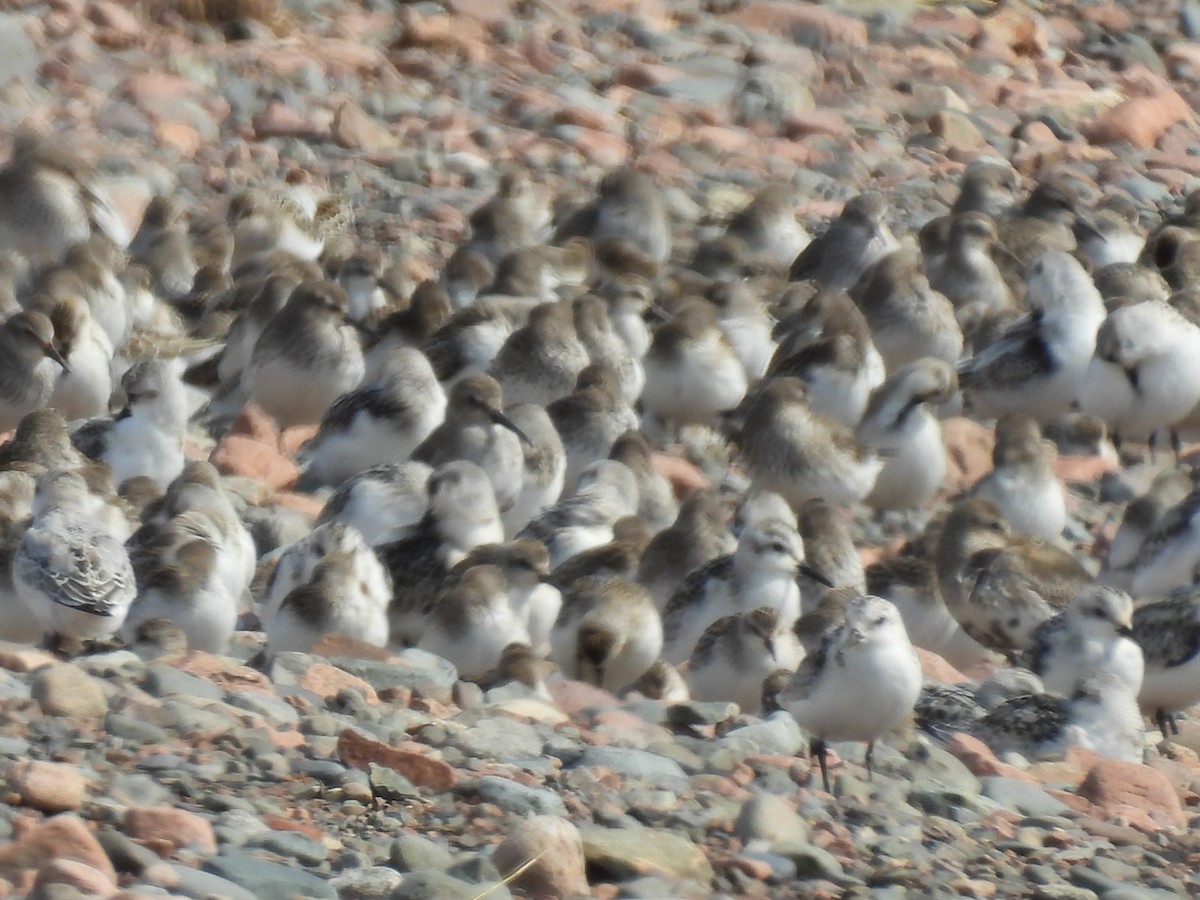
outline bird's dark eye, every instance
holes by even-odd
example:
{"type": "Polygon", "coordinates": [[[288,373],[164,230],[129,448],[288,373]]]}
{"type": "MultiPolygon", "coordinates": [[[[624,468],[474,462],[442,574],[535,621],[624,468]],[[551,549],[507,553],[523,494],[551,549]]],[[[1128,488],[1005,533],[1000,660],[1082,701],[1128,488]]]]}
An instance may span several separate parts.
{"type": "Polygon", "coordinates": [[[886,617],[881,615],[875,619],[874,624],[877,626],[883,626],[886,622],[886,617]]]}
{"type": "Polygon", "coordinates": [[[1102,619],[1106,618],[1105,611],[1101,608],[1094,608],[1092,611],[1092,615],[1098,618],[1102,619]]]}
{"type": "Polygon", "coordinates": [[[1003,530],[1003,523],[999,521],[993,521],[990,525],[991,530],[999,532],[1003,530]]]}

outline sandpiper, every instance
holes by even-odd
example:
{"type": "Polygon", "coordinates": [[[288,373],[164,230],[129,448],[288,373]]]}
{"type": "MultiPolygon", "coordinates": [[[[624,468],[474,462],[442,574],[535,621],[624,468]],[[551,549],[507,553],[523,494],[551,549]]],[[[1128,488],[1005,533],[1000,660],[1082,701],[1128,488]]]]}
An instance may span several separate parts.
{"type": "Polygon", "coordinates": [[[425,356],[416,348],[397,348],[384,365],[378,381],[363,385],[339,397],[326,411],[316,434],[302,449],[301,456],[305,463],[305,478],[319,484],[336,484],[371,466],[404,460],[444,420],[446,396],[425,356]]]}
{"type": "Polygon", "coordinates": [[[694,302],[687,305],[671,320],[657,329],[643,362],[646,374],[646,383],[641,399],[644,409],[662,425],[678,427],[687,424],[711,424],[720,414],[733,410],[745,395],[748,384],[744,368],[732,346],[718,327],[715,310],[707,302],[694,302]]]}
{"type": "Polygon", "coordinates": [[[66,369],[67,364],[54,344],[54,330],[51,321],[45,314],[35,311],[24,311],[15,314],[0,325],[0,431],[12,430],[26,414],[46,404],[53,392],[58,371],[66,369]]]}
{"type": "Polygon", "coordinates": [[[638,501],[637,481],[632,472],[623,464],[610,460],[600,460],[585,468],[578,482],[576,491],[535,517],[517,536],[541,541],[548,547],[552,566],[556,566],[580,552],[610,542],[613,538],[613,526],[617,520],[636,512],[638,501]]]}
{"type": "Polygon", "coordinates": [[[685,497],[674,523],[654,536],[642,555],[636,580],[647,588],[659,609],[664,609],[672,594],[688,575],[716,558],[733,552],[737,544],[728,527],[729,510],[714,490],[700,489],[685,497]]]}
{"type": "Polygon", "coordinates": [[[1194,588],[1183,588],[1164,599],[1146,603],[1135,609],[1132,618],[1133,638],[1142,649],[1145,666],[1138,702],[1144,714],[1154,719],[1164,739],[1178,732],[1175,714],[1191,707],[1200,700],[1200,631],[1200,598],[1194,588]]]}
{"type": "Polygon", "coordinates": [[[930,407],[945,403],[955,395],[957,378],[953,368],[941,359],[925,357],[896,369],[873,393],[856,431],[856,437],[861,444],[874,450],[882,460],[882,466],[864,503],[877,510],[906,510],[921,506],[941,487],[947,468],[947,460],[940,422],[930,407]]]}
{"type": "Polygon", "coordinates": [[[639,425],[637,414],[622,396],[618,379],[612,368],[604,364],[592,364],[581,370],[571,393],[550,403],[546,410],[563,442],[566,453],[565,485],[573,489],[584,467],[598,460],[607,457],[617,439],[629,430],[636,430],[639,425]]]}
{"type": "Polygon", "coordinates": [[[451,388],[444,421],[414,451],[411,458],[435,467],[456,460],[465,460],[476,464],[488,474],[501,510],[510,508],[521,493],[525,463],[521,444],[529,445],[530,441],[503,411],[503,396],[499,383],[491,376],[480,374],[462,379],[451,388]]]}
{"type": "Polygon", "coordinates": [[[1164,597],[1174,589],[1194,584],[1196,568],[1200,563],[1200,490],[1193,489],[1190,493],[1165,512],[1148,533],[1134,559],[1131,593],[1141,599],[1164,597]]]}
{"type": "Polygon", "coordinates": [[[726,225],[724,236],[735,238],[744,244],[752,260],[760,260],[771,267],[781,269],[789,266],[811,241],[811,237],[796,216],[796,190],[787,184],[770,184],[760,189],[747,204],[732,215],[726,225]]]}
{"type": "Polygon", "coordinates": [[[360,532],[369,545],[374,546],[399,540],[409,535],[421,520],[428,505],[428,483],[432,470],[427,464],[411,460],[406,462],[377,466],[364,470],[344,481],[330,496],[317,519],[316,525],[336,521],[352,526],[360,532]]]}
{"type": "Polygon", "coordinates": [[[1028,299],[1035,312],[1032,318],[1013,326],[992,345],[979,351],[959,368],[960,384],[980,413],[994,415],[1019,411],[1043,421],[1067,411],[1080,397],[1096,343],[1096,334],[1105,316],[1104,305],[1087,272],[1076,259],[1061,251],[1048,251],[1037,258],[1027,271],[1028,299]]]}
{"type": "Polygon", "coordinates": [[[1105,421],[1115,442],[1125,439],[1136,441],[1148,440],[1153,450],[1159,429],[1170,429],[1173,447],[1178,449],[1179,441],[1174,429],[1200,402],[1200,328],[1165,302],[1150,301],[1121,307],[1110,312],[1097,333],[1095,350],[1080,397],[1080,407],[1105,421]]]}
{"type": "Polygon", "coordinates": [[[771,520],[757,523],[744,531],[733,554],[720,557],[691,573],[670,598],[663,612],[664,642],[663,657],[676,665],[690,656],[701,634],[715,619],[761,606],[777,609],[782,619],[791,624],[799,617],[801,598],[796,578],[801,571],[822,577],[804,565],[804,549],[800,535],[791,522],[771,520]]]}
{"type": "Polygon", "coordinates": [[[72,440],[78,450],[93,459],[101,460],[109,465],[118,484],[132,477],[149,475],[163,491],[183,471],[185,462],[183,446],[188,416],[186,393],[182,380],[182,366],[178,361],[154,359],[131,366],[120,381],[126,400],[125,408],[117,417],[83,420],[72,428],[72,440]]]}
{"type": "Polygon", "coordinates": [[[988,647],[1006,653],[1027,648],[1034,629],[1066,605],[1080,589],[1091,582],[1091,575],[1069,552],[1032,537],[1013,537],[997,507],[988,500],[972,498],[957,502],[943,526],[936,554],[938,585],[947,608],[971,637],[988,647]]]}
{"type": "Polygon", "coordinates": [[[1017,696],[1002,703],[984,716],[975,729],[975,734],[980,737],[998,754],[1016,752],[1026,760],[1059,757],[1071,746],[1080,746],[1111,758],[1141,763],[1144,756],[1143,722],[1138,710],[1136,692],[1119,676],[1111,672],[1098,672],[1086,678],[1066,697],[1043,693],[1017,696]]]}
{"type": "Polygon", "coordinates": [[[753,491],[777,491],[796,508],[815,496],[837,505],[849,505],[869,495],[883,462],[858,442],[843,424],[811,411],[807,399],[808,393],[803,382],[794,377],[773,378],[755,393],[749,401],[738,441],[741,463],[752,481],[753,491]]]}
{"type": "Polygon", "coordinates": [[[484,471],[470,461],[458,460],[437,468],[429,478],[429,507],[425,516],[410,536],[376,546],[376,552],[391,576],[395,588],[389,611],[392,644],[416,643],[424,633],[427,613],[436,599],[446,573],[472,549],[482,544],[500,543],[505,537],[491,482],[484,471]]]}
{"type": "Polygon", "coordinates": [[[25,605],[34,610],[47,634],[76,641],[108,638],[121,627],[136,594],[135,578],[128,555],[119,540],[83,513],[88,487],[81,474],[71,471],[46,473],[39,481],[33,503],[33,520],[18,545],[13,558],[13,579],[16,592],[25,605]]]}
{"type": "Polygon", "coordinates": [[[512,333],[507,339],[492,362],[489,372],[501,385],[507,402],[545,405],[569,394],[580,372],[589,362],[588,352],[576,333],[570,306],[560,303],[546,303],[536,307],[530,312],[528,324],[512,333]]]}
{"type": "Polygon", "coordinates": [[[1028,654],[1030,669],[1041,677],[1046,690],[1068,696],[1085,677],[1102,670],[1115,673],[1137,694],[1142,685],[1145,667],[1142,650],[1134,640],[1132,628],[1133,602],[1124,591],[1105,585],[1088,585],[1077,594],[1063,611],[1041,625],[1034,632],[1028,654]]]}
{"type": "Polygon", "coordinates": [[[366,372],[357,330],[349,321],[345,293],[334,284],[310,281],[298,285],[282,308],[268,323],[255,343],[242,376],[242,384],[248,398],[259,405],[284,428],[299,424],[316,424],[336,399],[359,385],[366,372]]]}
{"type": "Polygon", "coordinates": [[[530,639],[521,618],[509,603],[504,573],[498,566],[476,565],[462,573],[452,585],[439,594],[428,615],[428,621],[418,647],[441,656],[454,664],[461,678],[473,681],[480,679],[499,664],[505,648],[512,643],[529,643],[530,639]]]}
{"type": "Polygon", "coordinates": [[[1168,510],[1184,499],[1193,487],[1192,477],[1179,469],[1167,469],[1155,476],[1145,492],[1126,506],[1120,525],[1109,546],[1100,575],[1102,581],[1129,591],[1134,576],[1137,557],[1145,541],[1168,510]]]}
{"type": "Polygon", "coordinates": [[[841,213],[824,233],[814,238],[791,264],[790,280],[814,279],[825,290],[844,290],[852,286],[867,268],[897,247],[897,242],[885,220],[888,204],[881,193],[869,191],[849,200],[841,213]]]}
{"type": "Polygon", "coordinates": [[[23,131],[16,136],[8,165],[0,170],[0,206],[4,211],[0,219],[0,248],[16,250],[32,259],[55,261],[60,259],[70,247],[86,240],[94,233],[101,233],[119,247],[127,246],[130,239],[128,231],[91,166],[67,149],[63,141],[23,131]]]}
{"type": "Polygon", "coordinates": [[[644,435],[638,430],[630,430],[619,436],[613,444],[608,457],[626,465],[634,474],[638,487],[639,503],[637,512],[653,534],[672,524],[678,516],[679,506],[672,483],[655,466],[651,449],[644,435]]]}
{"type": "Polygon", "coordinates": [[[536,404],[516,404],[506,408],[506,415],[524,437],[521,446],[524,464],[520,493],[512,504],[502,512],[506,536],[513,536],[527,526],[531,520],[556,503],[562,497],[568,470],[568,458],[559,432],[546,409],[536,404]]]}
{"type": "Polygon", "coordinates": [[[379,647],[387,645],[389,635],[387,609],[389,591],[362,579],[357,558],[351,554],[333,552],[317,562],[309,579],[292,589],[282,600],[278,609],[266,624],[266,651],[269,656],[286,651],[307,652],[324,634],[339,633],[379,647]]]}
{"type": "Polygon", "coordinates": [[[658,659],[663,641],[662,623],[658,612],[645,589],[634,583],[617,579],[586,578],[576,582],[564,595],[563,608],[552,636],[553,656],[565,676],[589,682],[612,692],[620,691],[645,674],[658,659]]]}
{"type": "Polygon", "coordinates": [[[794,672],[803,658],[804,651],[791,627],[774,607],[760,607],[749,611],[722,617],[708,626],[698,640],[689,658],[685,676],[692,699],[700,701],[728,700],[737,703],[743,712],[757,714],[761,708],[763,697],[763,682],[771,673],[781,669],[794,672]]]}
{"type": "Polygon", "coordinates": [[[992,457],[994,469],[973,486],[971,495],[988,500],[996,505],[1014,533],[1031,535],[1049,541],[1058,538],[1066,524],[1066,500],[1065,489],[1053,470],[1051,453],[1044,440],[1038,423],[1030,417],[1018,414],[1010,414],[1000,418],[995,425],[995,443],[992,457]]]}
{"type": "Polygon", "coordinates": [[[954,365],[963,353],[963,336],[952,304],[943,294],[934,290],[923,272],[920,254],[915,248],[906,246],[887,255],[866,271],[849,292],[862,311],[869,325],[874,346],[882,357],[888,372],[892,373],[903,366],[925,357],[932,357],[954,365]]]}
{"type": "Polygon", "coordinates": [[[817,756],[826,792],[831,792],[825,749],[828,741],[867,741],[866,768],[871,775],[874,741],[904,722],[911,713],[921,690],[921,667],[897,609],[879,597],[863,596],[848,603],[843,624],[831,632],[819,650],[808,655],[777,697],[777,705],[789,712],[812,739],[811,752],[817,756]]]}

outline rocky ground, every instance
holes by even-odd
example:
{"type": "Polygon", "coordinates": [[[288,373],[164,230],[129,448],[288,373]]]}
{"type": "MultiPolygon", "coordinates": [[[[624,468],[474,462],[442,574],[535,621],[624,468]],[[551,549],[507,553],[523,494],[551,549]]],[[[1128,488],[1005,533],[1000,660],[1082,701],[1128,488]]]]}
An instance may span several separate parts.
{"type": "MultiPolygon", "coordinates": [[[[1143,765],[1100,761],[1085,752],[1020,772],[964,736],[945,749],[899,734],[876,753],[876,780],[867,784],[859,747],[839,745],[835,800],[812,786],[803,735],[786,715],[753,720],[722,704],[625,703],[580,683],[551,683],[551,702],[514,686],[483,693],[436,658],[411,650],[396,658],[336,640],[311,655],[283,654],[265,674],[241,664],[257,649],[248,635],[228,660],[199,654],[153,659],[124,650],[64,663],[36,650],[0,651],[0,770],[9,790],[0,809],[0,897],[463,898],[518,896],[1166,898],[1200,894],[1196,809],[1200,799],[1200,729],[1188,727],[1143,765]]],[[[1200,173],[1195,110],[1200,101],[1200,3],[1005,3],[996,8],[864,0],[821,6],[783,0],[465,0],[404,4],[378,0],[9,0],[0,16],[0,131],[26,125],[59,132],[97,165],[131,226],[154,194],[173,192],[198,212],[221,211],[231,191],[300,170],[352,200],[360,234],[395,246],[415,279],[434,273],[464,232],[467,214],[495,188],[497,161],[526,166],[547,189],[579,194],[630,153],[628,124],[642,136],[640,164],[661,179],[682,239],[706,232],[768,179],[790,179],[804,191],[803,219],[816,227],[868,185],[891,197],[895,224],[906,230],[943,210],[964,163],[983,152],[1009,157],[1024,176],[1063,167],[1101,191],[1120,187],[1148,209],[1172,204],[1200,173]]],[[[259,512],[282,506],[310,515],[320,501],[286,491],[297,470],[267,426],[244,420],[218,456],[259,512]]],[[[1139,477],[1091,460],[1062,460],[1060,472],[1075,482],[1076,544],[1091,552],[1139,477]]],[[[989,433],[961,420],[948,431],[961,484],[986,470],[989,433]]],[[[950,679],[960,677],[929,657],[926,668],[950,679]]]]}

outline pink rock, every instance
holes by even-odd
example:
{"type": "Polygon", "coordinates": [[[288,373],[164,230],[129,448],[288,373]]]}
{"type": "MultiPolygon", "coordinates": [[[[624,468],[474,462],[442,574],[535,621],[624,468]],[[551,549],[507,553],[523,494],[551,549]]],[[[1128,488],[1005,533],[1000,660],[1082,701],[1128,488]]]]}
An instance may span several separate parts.
{"type": "Polygon", "coordinates": [[[1128,99],[1109,110],[1084,128],[1084,133],[1092,143],[1105,144],[1126,141],[1138,148],[1151,149],[1171,126],[1188,118],[1190,110],[1186,101],[1174,90],[1164,89],[1152,95],[1128,99]]]}
{"type": "Polygon", "coordinates": [[[202,142],[199,132],[192,126],[182,122],[172,121],[160,121],[154,127],[155,138],[161,144],[174,150],[182,156],[189,158],[194,157],[199,150],[202,142]]]}
{"type": "Polygon", "coordinates": [[[83,863],[100,872],[115,885],[116,873],[106,853],[81,819],[72,814],[61,814],[38,823],[19,833],[15,840],[0,847],[0,873],[39,868],[51,859],[68,859],[83,863]]]}
{"type": "Polygon", "coordinates": [[[1120,813],[1126,807],[1142,812],[1159,827],[1168,826],[1176,827],[1186,824],[1187,820],[1174,787],[1166,775],[1148,766],[1137,763],[1106,759],[1093,766],[1078,789],[1078,795],[1100,807],[1107,815],[1120,813]]]}
{"type": "Polygon", "coordinates": [[[283,490],[278,490],[265,500],[263,505],[290,509],[303,515],[311,521],[315,521],[324,507],[324,503],[319,499],[311,495],[283,490]]]}
{"type": "Polygon", "coordinates": [[[994,444],[993,429],[961,416],[942,421],[943,436],[949,463],[944,487],[951,495],[973,484],[992,469],[991,457],[994,444]]]}
{"type": "Polygon", "coordinates": [[[341,690],[349,688],[357,691],[370,703],[378,703],[378,698],[373,687],[362,679],[334,666],[324,663],[314,663],[298,678],[298,686],[315,694],[326,700],[336,696],[341,690]]]}
{"type": "Polygon", "coordinates": [[[10,767],[8,774],[9,783],[13,790],[20,795],[22,804],[51,813],[63,812],[79,808],[83,804],[87,783],[79,769],[74,766],[42,761],[27,760],[16,763],[10,767]]]}
{"type": "Polygon", "coordinates": [[[281,439],[280,429],[274,419],[255,403],[247,403],[242,409],[227,433],[247,436],[261,442],[278,446],[281,439]]]}
{"type": "Polygon", "coordinates": [[[330,658],[342,657],[346,658],[382,661],[390,659],[392,654],[387,650],[339,633],[330,633],[322,636],[310,650],[312,655],[330,658]]]}
{"type": "Polygon", "coordinates": [[[681,499],[698,489],[707,488],[711,483],[700,469],[688,460],[670,454],[655,452],[652,456],[652,463],[656,471],[671,482],[676,497],[681,499]]]}
{"type": "Polygon", "coordinates": [[[978,738],[961,732],[952,736],[946,744],[946,749],[961,761],[974,774],[978,776],[996,775],[1015,778],[1031,783],[1035,780],[1026,773],[1000,761],[988,746],[978,738]]]}
{"type": "Polygon", "coordinates": [[[165,856],[181,848],[193,848],[202,854],[214,854],[217,848],[216,839],[211,825],[206,819],[185,810],[166,807],[135,807],[127,810],[124,819],[124,831],[130,838],[146,844],[165,856]]]}
{"type": "Polygon", "coordinates": [[[210,680],[223,689],[229,691],[253,690],[274,694],[273,686],[267,676],[253,668],[201,651],[190,651],[184,658],[175,663],[176,667],[189,674],[210,680]]]}
{"type": "Polygon", "coordinates": [[[369,153],[379,153],[394,149],[398,146],[398,141],[385,125],[369,115],[354,100],[347,100],[335,109],[331,132],[334,142],[346,149],[359,150],[369,153]]]}
{"type": "Polygon", "coordinates": [[[814,135],[824,135],[839,138],[853,137],[854,130],[838,112],[828,109],[817,109],[806,112],[800,112],[789,115],[783,125],[784,134],[795,141],[814,135]]]}
{"type": "Polygon", "coordinates": [[[238,434],[225,434],[210,455],[210,462],[223,474],[249,478],[260,482],[273,489],[285,488],[295,483],[300,474],[299,466],[278,451],[265,444],[238,434]]]}
{"type": "Polygon", "coordinates": [[[457,15],[466,16],[491,25],[502,22],[511,15],[512,0],[449,0],[447,7],[450,12],[457,15]]]}
{"type": "Polygon", "coordinates": [[[28,673],[47,665],[51,665],[59,663],[58,659],[48,652],[31,648],[12,645],[4,645],[0,650],[0,669],[21,673],[28,673]]]}
{"type": "Polygon", "coordinates": [[[54,884],[64,884],[73,887],[84,895],[106,897],[113,893],[117,887],[116,881],[106,873],[87,864],[71,859],[54,859],[39,869],[33,885],[34,890],[54,884]]]}
{"type": "Polygon", "coordinates": [[[492,860],[502,874],[509,875],[530,860],[537,859],[514,878],[514,883],[533,896],[561,897],[587,894],[589,890],[585,870],[585,861],[582,839],[576,826],[566,819],[553,816],[536,816],[519,822],[496,850],[492,860]]]}
{"type": "Polygon", "coordinates": [[[570,716],[578,715],[583,709],[600,706],[614,707],[619,703],[614,696],[600,688],[584,682],[565,679],[555,679],[546,681],[546,686],[555,704],[565,713],[570,716]]]}
{"type": "Polygon", "coordinates": [[[920,661],[923,674],[926,679],[943,684],[957,684],[964,683],[970,680],[960,671],[938,654],[923,648],[915,648],[920,661]]]}

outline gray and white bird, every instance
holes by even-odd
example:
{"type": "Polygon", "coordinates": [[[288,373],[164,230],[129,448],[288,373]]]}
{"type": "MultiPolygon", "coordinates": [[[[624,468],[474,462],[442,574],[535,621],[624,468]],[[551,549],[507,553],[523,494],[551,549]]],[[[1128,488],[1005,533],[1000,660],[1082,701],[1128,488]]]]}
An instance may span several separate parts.
{"type": "Polygon", "coordinates": [[[248,398],[259,405],[284,428],[294,425],[318,423],[336,399],[359,385],[366,371],[358,331],[348,319],[347,299],[340,287],[330,283],[305,281],[294,290],[283,307],[267,324],[255,343],[241,378],[241,384],[248,398]]]}
{"type": "Polygon", "coordinates": [[[1069,411],[1081,396],[1096,343],[1097,332],[1106,315],[1104,304],[1088,273],[1075,258],[1062,251],[1049,251],[1036,258],[1027,273],[1027,299],[1035,314],[1008,329],[1000,338],[959,366],[960,385],[980,413],[993,416],[1016,411],[1042,421],[1069,411]]]}
{"type": "Polygon", "coordinates": [[[115,417],[84,420],[74,425],[71,434],[75,448],[90,458],[103,461],[111,467],[114,479],[118,484],[138,476],[149,476],[162,491],[185,469],[184,446],[189,410],[181,363],[177,360],[153,359],[133,365],[120,380],[126,400],[126,408],[115,417]]]}
{"type": "Polygon", "coordinates": [[[905,510],[921,506],[931,498],[942,485],[947,468],[947,458],[940,422],[930,407],[950,401],[957,389],[957,378],[952,367],[940,359],[926,357],[896,368],[873,393],[856,431],[857,440],[864,446],[874,449],[883,463],[864,502],[875,510],[905,510]]]}
{"type": "Polygon", "coordinates": [[[364,384],[339,397],[326,411],[316,434],[302,449],[300,454],[305,466],[305,480],[320,484],[339,484],[347,478],[372,466],[405,460],[444,419],[447,401],[445,394],[425,356],[416,348],[398,348],[384,364],[379,379],[371,384],[364,384]]]}
{"type": "Polygon", "coordinates": [[[490,565],[475,565],[461,574],[453,584],[441,592],[430,610],[426,627],[418,647],[441,656],[454,664],[461,678],[471,681],[479,680],[500,663],[505,648],[513,643],[529,644],[529,637],[521,618],[510,603],[506,591],[506,579],[501,568],[490,565]]]}
{"type": "Polygon", "coordinates": [[[698,701],[731,701],[737,703],[743,712],[756,715],[762,708],[763,683],[768,676],[779,670],[794,672],[803,658],[804,651],[790,624],[773,607],[760,607],[749,611],[723,617],[710,624],[700,637],[688,659],[685,676],[691,698],[698,701]]]}
{"type": "Polygon", "coordinates": [[[728,529],[729,510],[715,491],[700,488],[684,499],[674,523],[654,536],[642,554],[636,580],[647,588],[659,609],[665,609],[667,602],[689,574],[717,558],[734,552],[737,542],[728,529]]]}
{"type": "Polygon", "coordinates": [[[921,667],[897,609],[886,600],[868,595],[856,598],[846,606],[844,622],[828,634],[817,652],[809,654],[775,699],[778,706],[791,714],[804,732],[812,737],[811,752],[817,756],[826,792],[831,792],[826,755],[827,742],[867,741],[866,766],[870,775],[875,741],[907,720],[918,698],[922,682],[921,667]]]}
{"type": "Polygon", "coordinates": [[[32,259],[56,262],[73,246],[87,240],[93,234],[102,234],[119,247],[125,247],[130,241],[129,232],[91,166],[69,150],[62,140],[26,132],[16,135],[11,158],[0,174],[0,249],[14,250],[32,259]]]}
{"type": "Polygon", "coordinates": [[[317,525],[335,521],[352,526],[361,533],[371,547],[398,540],[409,535],[422,519],[428,506],[428,483],[433,470],[426,463],[410,460],[405,462],[376,466],[362,471],[347,479],[330,495],[316,521],[317,525]]]}
{"type": "Polygon", "coordinates": [[[638,504],[637,482],[632,472],[623,464],[610,460],[600,460],[584,469],[576,491],[536,517],[519,533],[518,537],[539,540],[547,546],[553,567],[581,552],[613,541],[613,526],[619,519],[636,513],[638,504]]]}
{"type": "Polygon", "coordinates": [[[1132,628],[1133,602],[1125,591],[1104,585],[1088,585],[1077,594],[1063,611],[1041,625],[1034,631],[1028,655],[1030,669],[1041,678],[1047,691],[1067,696],[1088,676],[1099,671],[1113,672],[1126,682],[1136,695],[1141,689],[1145,667],[1142,650],[1134,640],[1132,628]]]}
{"type": "Polygon", "coordinates": [[[1145,664],[1143,680],[1137,699],[1143,714],[1153,719],[1159,727],[1164,739],[1179,732],[1174,716],[1200,702],[1200,597],[1194,588],[1183,588],[1165,598],[1140,605],[1134,611],[1132,618],[1133,638],[1141,648],[1145,664]]]}
{"type": "Polygon", "coordinates": [[[1107,671],[1099,671],[1082,680],[1067,697],[1046,693],[1021,695],[1005,701],[989,712],[980,721],[973,731],[998,755],[1015,752],[1028,761],[1059,757],[1072,745],[1093,750],[1106,757],[1133,762],[1143,762],[1144,753],[1143,720],[1138,710],[1137,694],[1120,675],[1107,671]]]}
{"type": "Polygon", "coordinates": [[[791,624],[799,617],[801,598],[796,576],[803,570],[817,578],[824,577],[804,565],[804,549],[799,533],[791,522],[770,520],[757,523],[744,531],[733,554],[717,558],[690,574],[670,598],[663,612],[664,642],[663,657],[673,664],[681,663],[690,656],[700,636],[713,621],[725,616],[764,606],[776,609],[783,620],[791,624]]]}
{"type": "Polygon", "coordinates": [[[15,314],[0,324],[0,431],[11,431],[26,414],[45,405],[51,397],[59,372],[64,370],[67,364],[54,344],[54,329],[50,319],[43,313],[36,311],[23,311],[15,314]]]}
{"type": "Polygon", "coordinates": [[[136,595],[136,582],[129,558],[121,542],[84,513],[89,488],[81,475],[73,471],[49,472],[39,480],[33,503],[33,520],[18,545],[13,558],[13,580],[17,596],[37,616],[45,633],[74,642],[107,638],[120,628],[136,595]]]}
{"type": "Polygon", "coordinates": [[[849,289],[867,268],[897,248],[898,244],[885,220],[888,204],[881,193],[869,191],[848,200],[843,210],[824,233],[814,238],[794,260],[790,270],[790,281],[813,279],[824,289],[833,291],[849,289]]]}
{"type": "Polygon", "coordinates": [[[529,440],[503,411],[503,395],[499,383],[489,375],[479,374],[464,378],[451,387],[444,421],[414,451],[411,458],[435,468],[449,462],[463,460],[476,464],[488,475],[501,511],[511,507],[522,491],[525,462],[522,444],[529,445],[529,440]]]}
{"type": "Polygon", "coordinates": [[[808,404],[806,386],[798,378],[782,377],[772,379],[754,393],[747,405],[738,441],[740,449],[739,458],[756,491],[776,492],[797,508],[809,499],[821,497],[836,505],[847,505],[860,501],[869,494],[883,465],[881,460],[857,441],[846,426],[813,411],[808,404]]]}
{"type": "Polygon", "coordinates": [[[632,684],[649,670],[659,658],[663,639],[661,618],[648,593],[640,585],[618,579],[585,578],[574,583],[564,594],[563,606],[552,637],[552,657],[566,677],[585,681],[615,693],[632,684]]]}
{"type": "Polygon", "coordinates": [[[1014,533],[1031,535],[1051,542],[1060,536],[1067,521],[1065,488],[1052,468],[1052,451],[1044,440],[1038,423],[1027,415],[1011,414],[1000,418],[995,425],[995,443],[992,456],[993,469],[972,487],[971,495],[993,502],[1009,524],[1014,533]]]}
{"type": "Polygon", "coordinates": [[[389,634],[387,606],[390,593],[385,582],[363,580],[360,563],[366,558],[336,550],[321,558],[314,567],[310,577],[287,593],[274,614],[265,625],[267,657],[286,651],[306,652],[326,634],[338,633],[380,647],[387,645],[389,634]]]}
{"type": "Polygon", "coordinates": [[[501,543],[504,539],[504,531],[491,482],[480,467],[465,460],[458,460],[438,467],[429,478],[429,506],[424,517],[409,536],[376,546],[375,550],[391,577],[393,584],[393,599],[389,609],[392,644],[418,643],[424,632],[428,613],[436,599],[446,574],[471,550],[483,544],[501,543]]]}
{"type": "Polygon", "coordinates": [[[506,535],[513,536],[560,499],[567,481],[568,459],[560,434],[547,409],[535,404],[516,404],[506,408],[505,415],[524,437],[521,443],[524,465],[520,493],[512,504],[501,513],[506,535]]]}

